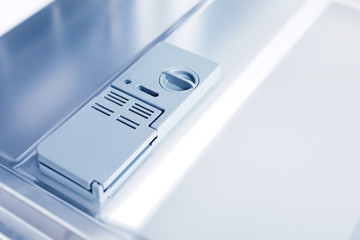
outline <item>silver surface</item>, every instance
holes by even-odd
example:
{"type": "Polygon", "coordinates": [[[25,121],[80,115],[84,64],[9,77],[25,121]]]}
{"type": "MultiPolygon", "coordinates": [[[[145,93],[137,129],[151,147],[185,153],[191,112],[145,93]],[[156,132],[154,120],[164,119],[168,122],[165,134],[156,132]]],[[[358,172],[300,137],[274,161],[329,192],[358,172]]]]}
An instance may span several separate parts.
{"type": "Polygon", "coordinates": [[[360,115],[359,109],[360,101],[359,87],[360,35],[360,11],[334,3],[309,30],[264,81],[251,97],[200,158],[198,163],[189,173],[154,215],[145,227],[145,232],[154,239],[347,239],[358,239],[359,233],[360,203],[360,162],[360,133],[359,129],[360,115]]]}
{"type": "Polygon", "coordinates": [[[166,40],[173,44],[198,54],[219,63],[222,68],[222,86],[226,80],[232,81],[229,77],[242,71],[271,38],[279,27],[288,19],[302,1],[298,0],[255,0],[251,1],[247,0],[217,0],[194,18],[184,24],[166,40]]]}
{"type": "MultiPolygon", "coordinates": [[[[188,115],[180,122],[154,150],[138,171],[127,181],[103,212],[101,216],[135,227],[139,227],[146,222],[162,201],[163,197],[167,195],[191,165],[196,161],[194,152],[204,147],[204,142],[210,141],[208,132],[212,132],[214,125],[210,125],[225,117],[215,114],[206,119],[202,117],[218,103],[224,91],[234,80],[237,73],[243,71],[272,38],[283,24],[294,12],[302,1],[298,0],[270,0],[243,1],[219,0],[212,2],[209,6],[178,28],[166,41],[191,51],[221,64],[221,77],[214,87],[200,103],[196,105],[188,115]],[[192,126],[202,124],[209,127],[202,132],[196,131],[192,126]],[[184,139],[191,132],[197,132],[196,140],[184,139]],[[185,147],[183,141],[192,143],[185,147]],[[199,119],[205,121],[200,123],[199,119]]],[[[231,103],[225,103],[221,108],[229,110],[231,103]]]]}
{"type": "Polygon", "coordinates": [[[121,226],[114,227],[99,221],[71,207],[38,187],[34,186],[27,182],[23,182],[16,176],[10,172],[0,167],[1,180],[0,185],[0,232],[12,239],[110,239],[144,239],[143,237],[121,226]]]}
{"type": "Polygon", "coordinates": [[[149,0],[143,1],[105,0],[101,1],[59,0],[49,5],[20,25],[0,38],[0,148],[0,157],[10,160],[20,159],[27,153],[32,150],[37,141],[67,115],[73,111],[93,95],[110,77],[124,69],[144,51],[172,31],[187,12],[199,2],[195,0],[175,0],[171,1],[149,0]]]}

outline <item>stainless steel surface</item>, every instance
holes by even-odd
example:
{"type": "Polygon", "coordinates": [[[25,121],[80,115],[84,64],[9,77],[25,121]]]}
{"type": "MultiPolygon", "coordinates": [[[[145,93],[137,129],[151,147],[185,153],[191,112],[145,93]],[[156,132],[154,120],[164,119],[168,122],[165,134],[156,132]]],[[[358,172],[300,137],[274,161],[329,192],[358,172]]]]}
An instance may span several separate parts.
{"type": "Polygon", "coordinates": [[[269,41],[279,27],[290,17],[303,0],[252,0],[254,1],[242,0],[237,1],[229,0],[223,0],[219,1],[215,1],[203,12],[183,25],[167,39],[168,42],[213,60],[221,64],[223,76],[223,82],[229,79],[229,77],[242,71],[269,41]]]}
{"type": "Polygon", "coordinates": [[[207,114],[208,110],[215,109],[227,110],[231,109],[241,96],[237,94],[234,101],[224,101],[219,105],[219,99],[225,91],[235,80],[236,74],[243,71],[254,59],[269,42],[302,2],[298,0],[267,0],[245,1],[220,0],[212,2],[209,6],[178,28],[166,41],[182,47],[216,62],[221,65],[221,79],[208,94],[157,147],[141,167],[124,185],[102,214],[104,218],[109,218],[136,227],[141,227],[161,203],[164,198],[194,163],[200,151],[206,148],[218,126],[228,119],[228,115],[220,111],[213,114],[207,114]]]}
{"type": "MultiPolygon", "coordinates": [[[[299,40],[296,44],[264,80],[217,137],[199,157],[198,162],[172,192],[145,226],[145,232],[154,239],[342,239],[359,239],[360,199],[359,183],[360,155],[359,147],[360,139],[360,115],[359,108],[360,102],[359,83],[360,41],[360,1],[357,9],[339,4],[331,4],[299,40]]],[[[262,63],[271,64],[270,58],[262,63]]],[[[284,44],[275,49],[280,51],[284,44]]],[[[309,15],[303,15],[303,20],[309,15]]]]}
{"type": "Polygon", "coordinates": [[[0,232],[13,239],[139,239],[143,239],[141,236],[123,227],[118,226],[115,228],[110,225],[100,222],[72,207],[57,198],[50,195],[42,189],[27,182],[24,182],[19,178],[10,172],[0,167],[0,174],[1,178],[0,187],[0,232]]]}
{"type": "Polygon", "coordinates": [[[10,1],[6,0],[0,0],[0,36],[1,36],[16,26],[25,21],[31,16],[36,13],[49,4],[55,0],[30,0],[32,1],[24,0],[14,0],[10,1]]]}
{"type": "MultiPolygon", "coordinates": [[[[200,8],[207,1],[177,0],[164,2],[159,0],[136,1],[108,0],[75,1],[65,0],[57,0],[0,38],[0,113],[0,165],[12,167],[30,153],[41,138],[58,125],[104,86],[111,76],[117,75],[156,43],[168,35],[200,8]]],[[[61,200],[53,196],[40,187],[14,175],[14,169],[10,169],[11,173],[0,167],[1,211],[4,217],[16,225],[1,226],[0,232],[7,227],[16,227],[17,223],[24,222],[24,226],[37,225],[23,230],[27,232],[33,229],[52,236],[48,229],[56,229],[65,234],[71,232],[86,238],[97,237],[107,239],[121,235],[126,239],[140,236],[117,226],[113,226],[108,223],[102,224],[91,216],[85,214],[61,200]]]]}
{"type": "MultiPolygon", "coordinates": [[[[358,155],[358,127],[359,117],[358,72],[359,12],[342,6],[332,7],[290,53],[238,112],[236,107],[241,106],[256,87],[252,80],[260,79],[259,83],[292,46],[288,41],[296,42],[304,29],[299,22],[314,23],[320,11],[310,7],[300,7],[306,14],[298,15],[298,7],[303,0],[266,0],[244,1],[218,0],[174,32],[167,41],[220,63],[223,70],[222,79],[213,92],[196,107],[167,137],[134,175],[124,185],[119,192],[98,218],[120,222],[144,230],[145,234],[155,239],[282,239],[357,239],[359,232],[358,155]],[[236,111],[236,116],[216,138],[213,128],[220,130],[236,111]],[[236,95],[238,90],[238,98],[223,96],[230,92],[236,95]],[[288,26],[289,16],[298,18],[288,26]],[[243,88],[249,88],[249,95],[244,94],[243,88]],[[291,37],[278,37],[287,32],[291,37]],[[275,35],[278,44],[271,44],[275,35]],[[238,85],[234,80],[247,82],[238,85]]],[[[43,11],[40,16],[50,21],[41,25],[36,17],[28,22],[33,32],[26,32],[21,26],[0,39],[0,81],[5,87],[0,89],[1,104],[0,135],[0,150],[4,159],[12,160],[19,159],[32,150],[31,145],[102,86],[111,75],[125,68],[154,42],[165,37],[168,28],[184,13],[194,6],[195,1],[173,1],[169,3],[160,0],[147,2],[105,1],[73,1],[74,8],[48,6],[51,11],[43,11]],[[14,41],[12,36],[20,37],[21,41],[14,41]]],[[[99,234],[102,230],[100,225],[85,222],[94,220],[37,187],[27,184],[0,168],[0,179],[7,187],[0,184],[0,195],[6,189],[40,209],[50,211],[50,215],[75,231],[99,234]]],[[[16,205],[9,204],[7,213],[17,212],[16,205]]],[[[54,4],[60,6],[71,2],[62,0],[54,4]]],[[[358,0],[345,1],[360,5],[358,0]]]]}
{"type": "Polygon", "coordinates": [[[125,68],[144,51],[157,41],[171,32],[185,17],[181,18],[199,2],[195,0],[175,0],[171,1],[149,0],[144,1],[106,0],[101,1],[59,0],[52,3],[35,15],[0,38],[0,110],[1,114],[0,123],[0,156],[9,160],[18,160],[31,151],[38,140],[65,117],[88,99],[112,76],[125,68]]]}

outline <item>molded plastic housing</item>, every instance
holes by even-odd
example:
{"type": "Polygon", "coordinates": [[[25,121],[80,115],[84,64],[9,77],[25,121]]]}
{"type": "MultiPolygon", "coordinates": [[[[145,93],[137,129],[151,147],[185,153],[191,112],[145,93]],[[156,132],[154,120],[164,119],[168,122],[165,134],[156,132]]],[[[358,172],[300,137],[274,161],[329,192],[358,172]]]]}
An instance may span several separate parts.
{"type": "Polygon", "coordinates": [[[131,166],[135,160],[139,161],[145,158],[155,144],[164,137],[215,83],[219,79],[220,69],[218,64],[167,43],[159,43],[126,71],[113,81],[112,84],[89,102],[39,145],[37,149],[39,163],[41,171],[89,199],[100,201],[110,197],[121,182],[121,176],[127,171],[133,170],[131,166]]]}

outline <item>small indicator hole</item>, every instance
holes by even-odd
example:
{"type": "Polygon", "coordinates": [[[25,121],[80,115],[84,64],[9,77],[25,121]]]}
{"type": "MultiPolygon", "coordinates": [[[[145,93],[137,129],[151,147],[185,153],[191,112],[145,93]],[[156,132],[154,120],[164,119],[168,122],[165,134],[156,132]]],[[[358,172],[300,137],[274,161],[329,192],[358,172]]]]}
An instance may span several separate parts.
{"type": "Polygon", "coordinates": [[[127,79],[123,81],[125,82],[123,83],[127,84],[131,84],[133,82],[129,79],[127,79]]]}
{"type": "Polygon", "coordinates": [[[141,91],[153,97],[158,97],[159,95],[158,93],[141,85],[138,85],[137,88],[141,91]]]}

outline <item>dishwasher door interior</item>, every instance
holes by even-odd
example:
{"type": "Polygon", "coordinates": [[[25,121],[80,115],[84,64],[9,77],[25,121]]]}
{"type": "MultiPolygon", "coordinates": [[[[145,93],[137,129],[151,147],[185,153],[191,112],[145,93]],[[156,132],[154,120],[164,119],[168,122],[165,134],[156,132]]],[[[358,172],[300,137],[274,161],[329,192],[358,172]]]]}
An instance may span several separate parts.
{"type": "Polygon", "coordinates": [[[359,239],[359,162],[359,84],[360,0],[213,0],[137,0],[133,1],[117,0],[62,0],[48,1],[36,0],[42,8],[32,13],[24,11],[25,21],[13,18],[15,25],[0,36],[0,237],[15,239],[227,239],[359,239]]]}

